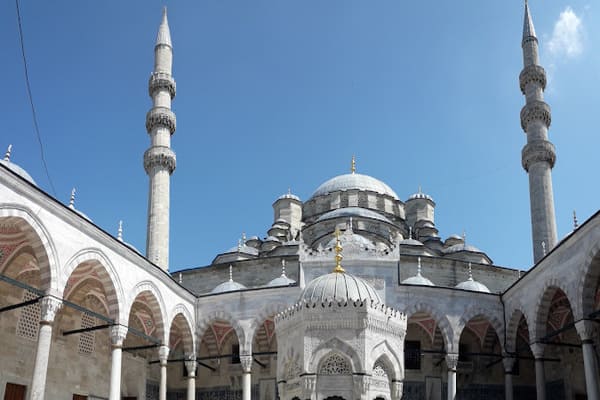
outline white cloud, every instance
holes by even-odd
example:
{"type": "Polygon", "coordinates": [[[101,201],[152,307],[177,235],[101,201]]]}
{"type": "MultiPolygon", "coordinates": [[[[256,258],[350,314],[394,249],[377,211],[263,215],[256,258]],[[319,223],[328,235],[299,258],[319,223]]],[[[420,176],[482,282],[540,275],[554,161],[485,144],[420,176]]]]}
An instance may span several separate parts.
{"type": "Polygon", "coordinates": [[[564,11],[560,13],[559,17],[554,26],[552,35],[547,45],[549,52],[556,57],[563,57],[572,58],[581,54],[583,50],[582,20],[575,13],[571,7],[566,7],[564,11]]]}

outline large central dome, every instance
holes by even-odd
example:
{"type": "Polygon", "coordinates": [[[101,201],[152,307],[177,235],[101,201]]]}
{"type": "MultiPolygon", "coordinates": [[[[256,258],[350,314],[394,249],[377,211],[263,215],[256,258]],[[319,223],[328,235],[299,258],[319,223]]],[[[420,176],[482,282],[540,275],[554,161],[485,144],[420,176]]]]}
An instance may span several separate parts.
{"type": "Polygon", "coordinates": [[[379,180],[367,175],[353,173],[340,175],[325,182],[319,186],[313,194],[312,197],[320,196],[337,191],[357,190],[370,191],[389,196],[397,200],[399,199],[396,193],[386,184],[379,180]]]}

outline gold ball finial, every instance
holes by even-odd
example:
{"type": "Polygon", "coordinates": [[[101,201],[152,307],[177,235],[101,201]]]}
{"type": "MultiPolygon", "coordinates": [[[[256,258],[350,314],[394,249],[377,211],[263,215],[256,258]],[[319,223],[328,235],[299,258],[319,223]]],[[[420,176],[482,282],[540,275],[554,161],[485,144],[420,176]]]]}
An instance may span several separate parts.
{"type": "Polygon", "coordinates": [[[351,172],[353,175],[356,171],[356,160],[355,155],[352,156],[351,165],[351,172]]]}
{"type": "Polygon", "coordinates": [[[336,228],[335,232],[336,240],[336,244],[334,248],[335,252],[335,258],[336,264],[334,269],[333,272],[338,273],[345,273],[345,269],[341,266],[341,262],[343,258],[342,254],[341,254],[343,249],[341,245],[340,238],[340,232],[339,228],[336,228]]]}

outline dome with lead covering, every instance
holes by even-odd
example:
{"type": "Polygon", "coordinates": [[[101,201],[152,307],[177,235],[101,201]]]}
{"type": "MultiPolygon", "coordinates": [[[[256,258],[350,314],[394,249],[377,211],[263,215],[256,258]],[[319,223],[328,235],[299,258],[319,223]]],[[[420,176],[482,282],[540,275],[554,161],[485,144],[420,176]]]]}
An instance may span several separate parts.
{"type": "Polygon", "coordinates": [[[487,293],[491,293],[489,289],[483,284],[479,282],[474,280],[472,274],[472,268],[471,263],[469,263],[468,272],[468,278],[467,280],[456,285],[456,288],[460,289],[480,292],[487,293]]]}
{"type": "Polygon", "coordinates": [[[212,294],[221,293],[235,291],[247,289],[247,287],[233,280],[232,271],[232,267],[230,264],[229,271],[229,280],[222,283],[215,287],[211,292],[212,294]]]}
{"type": "Polygon", "coordinates": [[[308,303],[334,301],[338,302],[355,301],[371,301],[378,304],[383,303],[379,295],[371,285],[364,280],[353,275],[343,272],[334,272],[318,277],[310,282],[305,288],[300,296],[299,301],[308,303]]]}
{"type": "Polygon", "coordinates": [[[351,173],[349,174],[339,175],[321,184],[315,191],[311,197],[323,196],[333,192],[340,191],[354,190],[369,191],[389,196],[396,200],[400,200],[397,195],[388,185],[377,179],[370,176],[356,173],[351,173]]]}
{"type": "Polygon", "coordinates": [[[333,210],[328,212],[320,216],[317,221],[321,221],[331,219],[342,217],[357,217],[368,218],[377,220],[388,223],[392,223],[388,218],[377,212],[369,209],[358,207],[346,207],[333,210]]]}
{"type": "Polygon", "coordinates": [[[12,145],[9,145],[6,153],[4,159],[0,159],[0,164],[1,164],[30,183],[37,186],[36,182],[34,180],[28,172],[24,169],[10,160],[12,149],[12,145]]]}

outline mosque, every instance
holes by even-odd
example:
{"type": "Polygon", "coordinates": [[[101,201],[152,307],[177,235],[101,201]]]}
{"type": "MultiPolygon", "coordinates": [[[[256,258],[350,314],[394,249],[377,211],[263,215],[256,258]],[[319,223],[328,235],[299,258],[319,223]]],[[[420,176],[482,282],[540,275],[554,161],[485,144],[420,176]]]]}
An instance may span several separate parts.
{"type": "Polygon", "coordinates": [[[543,96],[547,76],[538,59],[538,41],[526,2],[522,43],[524,67],[518,79],[525,101],[520,117],[527,140],[522,152],[522,165],[529,177],[534,264],[527,272],[495,266],[491,258],[460,235],[441,238],[435,220],[435,199],[420,191],[403,200],[381,180],[358,173],[353,159],[348,173],[324,181],[306,201],[289,192],[273,201],[274,218],[262,236],[242,237],[236,246],[216,256],[210,265],[169,274],[169,183],[177,161],[170,144],[177,122],[170,105],[177,91],[172,72],[172,43],[165,11],[159,28],[149,90],[153,105],[145,119],[151,142],[142,162],[150,181],[146,254],[97,226],[71,202],[66,206],[37,187],[31,176],[14,162],[9,149],[0,167],[0,395],[10,400],[31,399],[198,399],[289,400],[546,399],[599,400],[600,214],[596,213],[561,240],[557,240],[551,172],[557,156],[548,136],[552,113],[543,96]]]}

